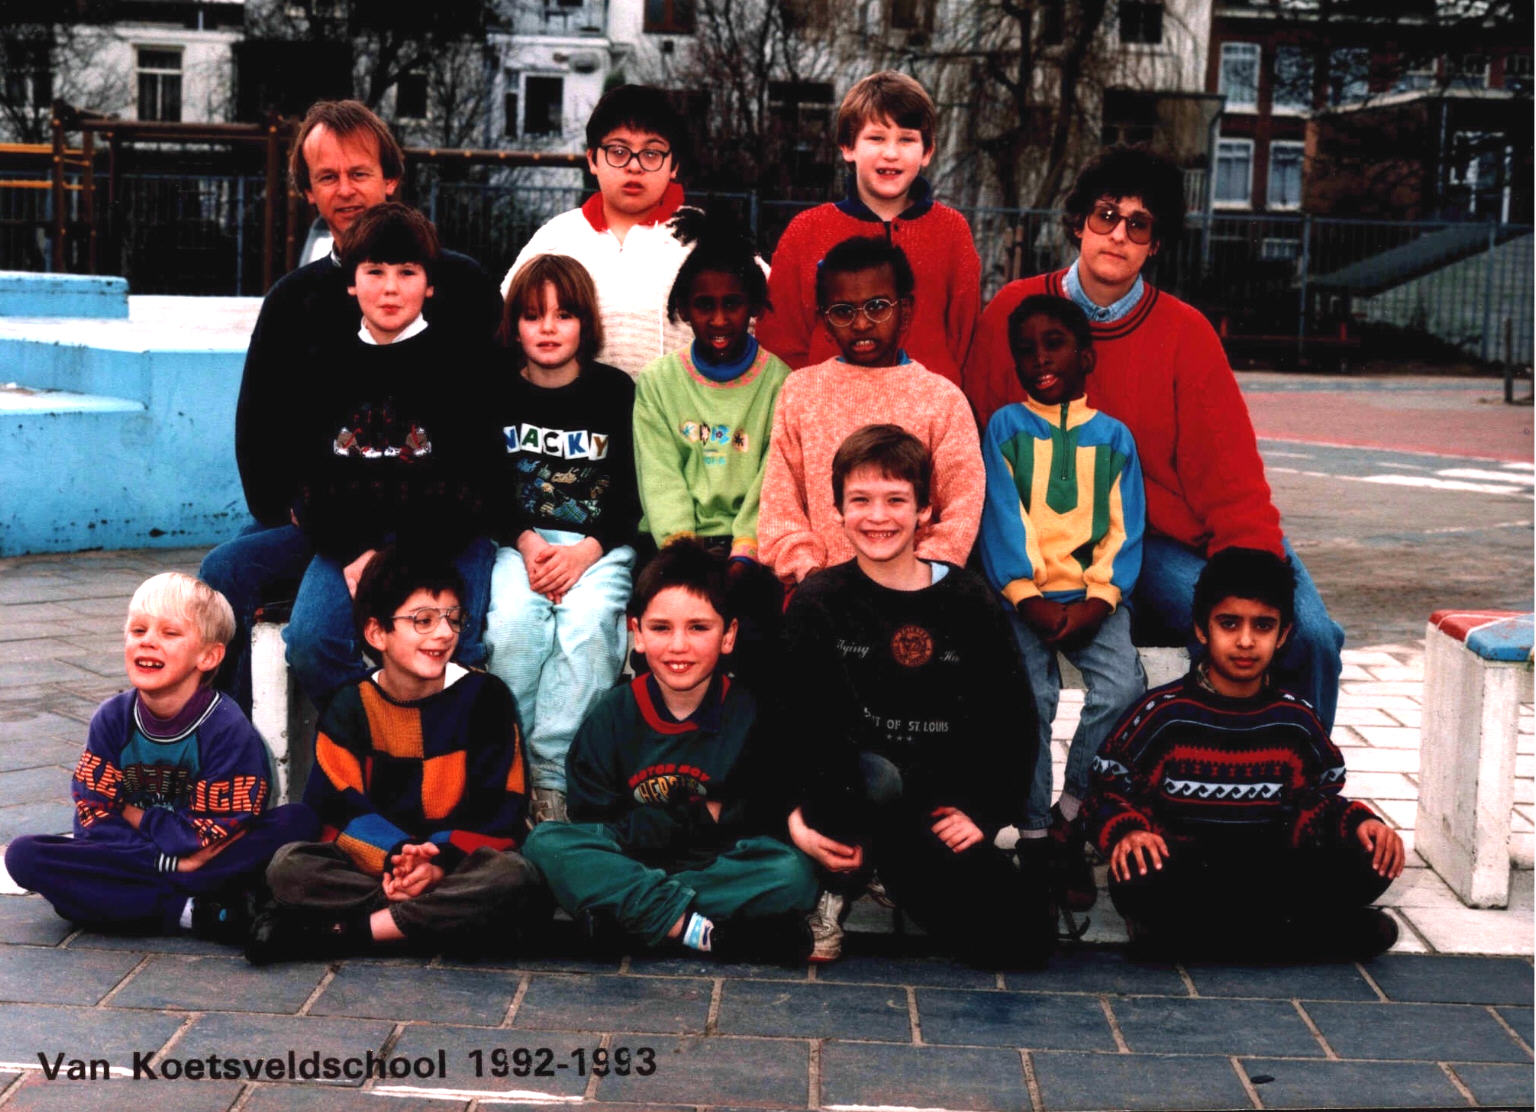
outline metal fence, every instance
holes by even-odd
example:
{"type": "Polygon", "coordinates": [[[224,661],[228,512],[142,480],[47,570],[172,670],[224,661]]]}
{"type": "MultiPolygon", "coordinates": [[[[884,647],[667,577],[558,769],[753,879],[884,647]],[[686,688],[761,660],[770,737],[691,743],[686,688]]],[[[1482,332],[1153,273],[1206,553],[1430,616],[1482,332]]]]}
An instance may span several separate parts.
{"type": "MultiPolygon", "coordinates": [[[[1349,361],[1361,352],[1363,337],[1375,353],[1409,352],[1519,366],[1532,364],[1532,228],[1525,225],[1349,220],[1298,215],[1191,214],[1181,240],[1162,247],[1148,276],[1159,286],[1197,305],[1215,322],[1231,350],[1278,362],[1349,361]]],[[[100,236],[99,269],[126,275],[136,293],[260,294],[264,179],[260,176],[129,173],[123,175],[100,236]]],[[[523,168],[497,174],[491,182],[446,180],[430,167],[418,167],[405,184],[404,197],[420,205],[437,224],[444,242],[478,257],[493,275],[501,275],[538,225],[581,202],[585,188],[578,170],[523,168]]],[[[989,297],[1009,279],[1065,266],[1075,255],[1075,245],[1056,211],[1026,209],[964,208],[982,263],[983,295],[989,297]]],[[[43,270],[49,263],[53,197],[48,189],[0,184],[0,268],[43,270]]],[[[769,253],[786,224],[812,202],[765,200],[752,193],[690,194],[691,202],[729,211],[769,253]]],[[[86,269],[79,249],[90,229],[78,226],[81,194],[69,191],[70,269],[86,269]]]]}

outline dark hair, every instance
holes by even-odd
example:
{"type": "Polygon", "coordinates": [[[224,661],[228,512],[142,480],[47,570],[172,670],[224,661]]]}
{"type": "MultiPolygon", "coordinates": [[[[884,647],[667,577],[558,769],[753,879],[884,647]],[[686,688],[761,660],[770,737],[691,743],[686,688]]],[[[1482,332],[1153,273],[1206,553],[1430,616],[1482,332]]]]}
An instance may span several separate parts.
{"type": "Polygon", "coordinates": [[[1093,345],[1091,326],[1083,310],[1068,298],[1046,294],[1038,294],[1024,298],[1010,313],[1007,319],[1007,332],[1010,348],[1017,349],[1019,342],[1019,334],[1025,320],[1032,316],[1041,315],[1051,318],[1071,333],[1076,341],[1080,351],[1091,350],[1093,345]]]}
{"type": "Polygon", "coordinates": [[[1184,224],[1185,204],[1182,173],[1173,162],[1142,144],[1131,146],[1117,144],[1103,150],[1083,167],[1063,203],[1063,221],[1070,232],[1081,232],[1088,214],[1101,198],[1138,197],[1154,219],[1153,244],[1176,243],[1181,239],[1184,224]]]}
{"type": "Polygon", "coordinates": [[[936,112],[932,99],[920,83],[908,75],[893,70],[883,70],[868,76],[853,84],[841,103],[836,118],[836,141],[840,147],[851,147],[864,126],[872,121],[889,120],[900,128],[914,129],[921,133],[925,152],[933,150],[936,125],[936,112]]]}
{"type": "Polygon", "coordinates": [[[581,263],[567,255],[541,254],[528,261],[513,277],[507,289],[498,336],[501,342],[515,353],[521,353],[518,330],[518,318],[527,307],[542,312],[542,292],[545,282],[554,286],[558,306],[578,317],[581,327],[578,357],[583,366],[591,363],[603,343],[604,335],[599,315],[595,286],[589,273],[581,263]]]}
{"type": "Polygon", "coordinates": [[[357,267],[366,263],[419,264],[424,268],[430,282],[439,254],[438,238],[432,222],[416,209],[398,202],[388,202],[366,209],[342,235],[339,252],[341,268],[350,285],[357,267]]]}
{"type": "Polygon", "coordinates": [[[376,146],[382,174],[386,180],[399,180],[404,174],[404,153],[389,128],[376,114],[359,100],[319,100],[311,106],[300,125],[289,154],[289,177],[294,188],[302,193],[310,190],[309,170],[303,152],[304,142],[315,127],[322,124],[339,139],[371,136],[376,146]]]}
{"type": "Polygon", "coordinates": [[[603,95],[591,113],[586,126],[586,149],[589,154],[596,151],[606,136],[616,129],[623,127],[655,134],[667,142],[671,152],[673,166],[681,173],[691,158],[691,147],[687,122],[674,103],[672,93],[652,86],[625,84],[611,89],[603,95]]]}
{"type": "Polygon", "coordinates": [[[639,621],[655,597],[666,589],[678,587],[707,600],[728,626],[733,616],[727,598],[727,584],[725,564],[695,539],[683,538],[666,545],[645,566],[636,578],[628,609],[628,616],[639,621]]]}
{"type": "Polygon", "coordinates": [[[685,315],[694,280],[703,272],[718,272],[736,277],[740,282],[750,307],[750,315],[755,318],[772,306],[768,298],[767,281],[759,264],[753,243],[735,224],[718,217],[701,217],[696,209],[683,209],[674,223],[678,230],[675,234],[684,242],[694,241],[694,247],[681,266],[668,295],[667,318],[675,324],[685,315]]]}
{"type": "Polygon", "coordinates": [[[834,245],[819,263],[816,271],[815,288],[817,308],[824,309],[828,303],[827,285],[831,275],[863,272],[889,266],[892,272],[898,299],[911,298],[915,287],[915,280],[911,266],[903,249],[882,237],[853,236],[834,245]]]}
{"type": "Polygon", "coordinates": [[[848,475],[861,468],[874,468],[890,480],[912,482],[917,507],[921,509],[929,505],[932,468],[931,454],[919,439],[901,426],[888,423],[863,426],[850,434],[837,449],[832,462],[832,482],[835,505],[840,509],[842,505],[845,482],[848,475]]]}
{"type": "Polygon", "coordinates": [[[425,590],[434,595],[452,590],[462,606],[465,602],[466,592],[462,577],[450,563],[410,555],[392,545],[379,550],[367,564],[359,580],[353,604],[354,624],[369,656],[376,661],[382,657],[362,636],[369,619],[374,619],[387,628],[391,628],[391,619],[399,607],[417,590],[425,590]]]}
{"type": "Polygon", "coordinates": [[[1258,601],[1280,611],[1282,628],[1294,625],[1295,574],[1290,561],[1265,550],[1236,547],[1228,547],[1211,556],[1197,580],[1193,598],[1193,612],[1196,628],[1206,628],[1213,610],[1223,599],[1231,597],[1258,601]]]}

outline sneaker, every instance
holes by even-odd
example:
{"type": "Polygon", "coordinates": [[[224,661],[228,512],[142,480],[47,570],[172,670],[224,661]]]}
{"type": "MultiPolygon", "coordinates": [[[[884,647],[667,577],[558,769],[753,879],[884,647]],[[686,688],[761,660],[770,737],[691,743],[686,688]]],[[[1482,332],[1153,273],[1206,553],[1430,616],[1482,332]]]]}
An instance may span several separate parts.
{"type": "Polygon", "coordinates": [[[1062,908],[1074,912],[1087,911],[1097,900],[1098,891],[1092,868],[1086,855],[1086,840],[1085,827],[1081,813],[1076,820],[1067,820],[1060,810],[1059,805],[1053,805],[1047,839],[1052,847],[1051,860],[1052,884],[1062,908]]]}
{"type": "Polygon", "coordinates": [[[877,873],[871,873],[866,889],[867,895],[876,903],[885,908],[893,910],[898,906],[889,893],[877,873]]]}
{"type": "Polygon", "coordinates": [[[191,914],[193,935],[201,939],[234,945],[244,943],[259,909],[257,899],[253,892],[244,888],[228,890],[204,896],[193,897],[191,914]]]}
{"type": "Polygon", "coordinates": [[[843,923],[849,911],[848,902],[844,895],[823,889],[807,919],[812,944],[808,960],[817,964],[835,961],[841,956],[844,932],[843,923]]]}
{"type": "Polygon", "coordinates": [[[327,960],[347,955],[359,949],[362,941],[354,928],[344,921],[274,904],[266,906],[252,921],[245,948],[245,959],[252,965],[261,966],[280,961],[312,960],[327,960]]]}
{"type": "Polygon", "coordinates": [[[530,829],[542,823],[550,821],[564,823],[569,822],[565,793],[556,789],[540,788],[531,788],[529,806],[528,825],[530,829]]]}

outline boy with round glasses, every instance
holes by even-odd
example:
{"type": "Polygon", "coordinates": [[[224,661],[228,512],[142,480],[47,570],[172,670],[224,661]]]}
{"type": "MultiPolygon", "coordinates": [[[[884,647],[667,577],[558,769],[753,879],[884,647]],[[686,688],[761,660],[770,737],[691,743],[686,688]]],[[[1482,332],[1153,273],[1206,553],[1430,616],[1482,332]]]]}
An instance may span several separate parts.
{"type": "Polygon", "coordinates": [[[329,957],[394,945],[475,950],[489,945],[508,921],[526,920],[540,904],[539,873],[516,851],[525,830],[525,769],[515,701],[504,683],[487,673],[463,668],[450,660],[465,622],[462,581],[451,565],[414,560],[391,546],[372,558],[359,583],[353,613],[360,634],[380,669],[336,694],[321,717],[305,800],[321,818],[321,842],[294,842],[279,849],[266,874],[275,900],[253,923],[245,955],[253,964],[329,957]]]}
{"type": "Polygon", "coordinates": [[[1190,638],[1194,584],[1209,557],[1228,547],[1260,549],[1289,560],[1296,573],[1296,629],[1276,661],[1277,677],[1312,703],[1325,728],[1331,730],[1336,708],[1344,632],[1331,618],[1311,578],[1282,533],[1247,409],[1218,337],[1205,317],[1196,309],[1146,283],[1142,269],[1167,245],[1176,247],[1182,234],[1185,206],[1181,171],[1166,159],[1142,147],[1109,147],[1084,167],[1064,202],[1066,228],[1080,246],[1078,259],[1064,270],[1012,282],[1001,290],[984,311],[966,368],[965,391],[983,423],[1002,405],[1023,400],[1008,342],[1007,317],[1025,297],[1045,293],[1070,298],[1088,315],[1098,362],[1088,384],[1088,405],[1124,423],[1134,436],[1145,478],[1147,525],[1141,574],[1131,600],[1138,640],[1199,648],[1190,638]]]}
{"type": "Polygon", "coordinates": [[[519,254],[501,284],[504,296],[515,275],[532,259],[545,253],[575,258],[590,273],[597,291],[604,344],[594,357],[636,377],[644,366],[692,340],[688,326],[667,319],[667,295],[692,244],[681,239],[673,221],[683,202],[683,189],[677,178],[689,155],[687,125],[661,88],[624,84],[603,95],[586,125],[586,162],[599,187],[580,207],[555,216],[538,229],[519,254]]]}

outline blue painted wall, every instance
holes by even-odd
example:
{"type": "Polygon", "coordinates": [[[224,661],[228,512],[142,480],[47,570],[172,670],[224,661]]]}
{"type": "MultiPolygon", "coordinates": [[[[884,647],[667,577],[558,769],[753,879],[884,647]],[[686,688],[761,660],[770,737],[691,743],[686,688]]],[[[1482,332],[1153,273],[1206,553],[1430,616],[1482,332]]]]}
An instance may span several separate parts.
{"type": "Polygon", "coordinates": [[[123,277],[0,271],[0,316],[25,317],[126,318],[129,314],[128,302],[129,286],[123,277]]]}
{"type": "Polygon", "coordinates": [[[179,340],[175,321],[197,319],[215,299],[188,298],[142,299],[155,302],[153,312],[134,312],[135,320],[0,321],[0,383],[18,383],[21,389],[0,386],[0,556],[39,552],[213,544],[234,534],[248,520],[233,451],[234,415],[254,299],[245,307],[228,299],[217,299],[226,311],[235,304],[228,328],[208,328],[179,340]]]}

